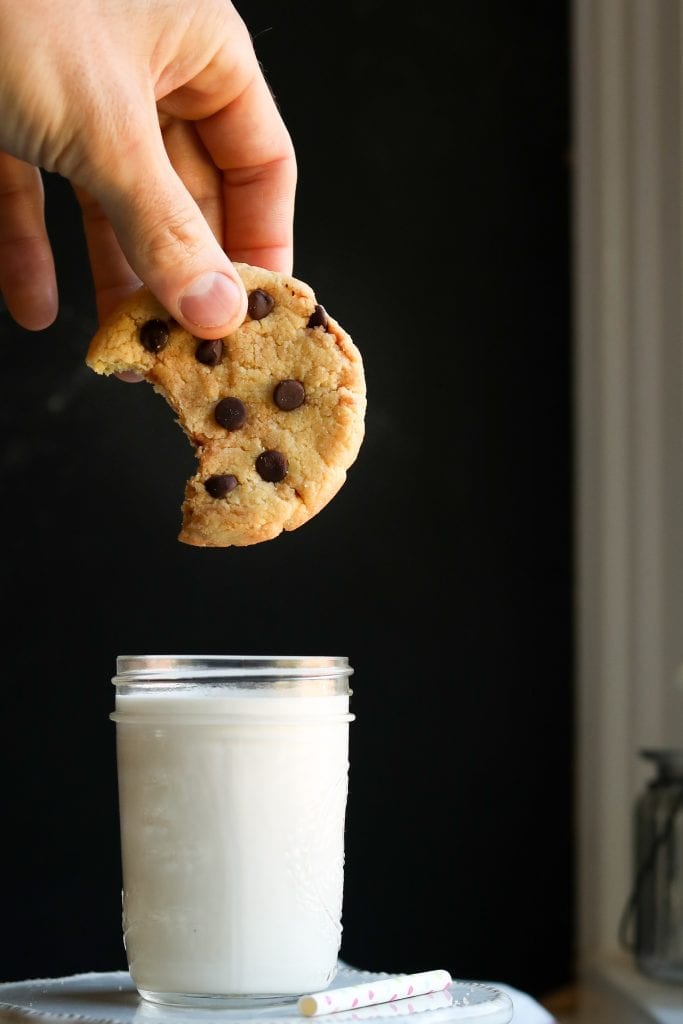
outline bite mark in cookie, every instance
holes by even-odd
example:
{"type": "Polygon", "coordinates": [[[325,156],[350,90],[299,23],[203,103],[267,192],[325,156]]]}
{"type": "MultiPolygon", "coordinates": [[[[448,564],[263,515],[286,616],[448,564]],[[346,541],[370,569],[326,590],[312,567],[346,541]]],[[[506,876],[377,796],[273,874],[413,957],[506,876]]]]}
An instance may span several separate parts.
{"type": "Polygon", "coordinates": [[[362,358],[349,336],[318,302],[310,286],[298,280],[244,264],[236,264],[248,294],[248,313],[242,325],[225,339],[204,342],[188,333],[169,316],[145,287],[140,289],[121,304],[92,339],[85,362],[97,373],[110,374],[130,370],[143,375],[166,399],[196,451],[199,469],[186,484],[179,541],[192,545],[221,547],[259,543],[301,526],[326,505],[342,485],[363,441],[366,397],[362,358]]]}

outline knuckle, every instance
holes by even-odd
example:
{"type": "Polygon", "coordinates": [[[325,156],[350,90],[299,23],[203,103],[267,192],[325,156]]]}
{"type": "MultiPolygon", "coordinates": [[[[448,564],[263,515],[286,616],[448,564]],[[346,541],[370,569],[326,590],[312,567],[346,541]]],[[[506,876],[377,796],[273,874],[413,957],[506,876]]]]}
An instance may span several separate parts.
{"type": "Polygon", "coordinates": [[[150,225],[145,237],[142,241],[142,249],[147,259],[156,261],[163,260],[169,255],[176,259],[179,250],[185,260],[193,261],[203,249],[203,243],[197,232],[196,219],[186,212],[180,214],[167,212],[165,216],[159,217],[150,225]]]}

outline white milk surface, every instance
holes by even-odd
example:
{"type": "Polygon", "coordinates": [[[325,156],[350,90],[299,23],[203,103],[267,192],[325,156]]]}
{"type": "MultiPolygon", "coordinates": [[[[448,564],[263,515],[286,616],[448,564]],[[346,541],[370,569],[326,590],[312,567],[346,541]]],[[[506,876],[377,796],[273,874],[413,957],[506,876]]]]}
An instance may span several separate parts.
{"type": "Polygon", "coordinates": [[[131,976],[139,989],[152,992],[207,995],[294,994],[323,989],[334,977],[341,936],[345,815],[348,773],[348,721],[338,720],[348,713],[348,696],[201,696],[190,694],[117,695],[117,722],[118,774],[123,876],[123,932],[131,976]]]}

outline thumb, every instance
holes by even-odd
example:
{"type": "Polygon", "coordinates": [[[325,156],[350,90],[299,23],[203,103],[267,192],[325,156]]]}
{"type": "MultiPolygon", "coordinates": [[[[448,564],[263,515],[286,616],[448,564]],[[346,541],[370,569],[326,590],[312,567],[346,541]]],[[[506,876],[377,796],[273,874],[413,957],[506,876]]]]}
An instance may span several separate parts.
{"type": "Polygon", "coordinates": [[[217,338],[229,333],[243,322],[247,308],[247,296],[239,275],[218,242],[197,204],[171,165],[162,143],[158,146],[138,145],[109,172],[114,180],[106,181],[107,171],[91,188],[111,223],[122,251],[134,272],[149,288],[168,312],[191,333],[204,338],[217,338]]]}

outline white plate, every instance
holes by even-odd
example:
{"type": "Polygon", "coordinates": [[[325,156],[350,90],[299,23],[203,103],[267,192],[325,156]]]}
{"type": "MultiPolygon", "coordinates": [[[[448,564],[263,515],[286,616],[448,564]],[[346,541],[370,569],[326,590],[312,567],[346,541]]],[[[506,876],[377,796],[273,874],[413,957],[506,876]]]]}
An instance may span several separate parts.
{"type": "MultiPolygon", "coordinates": [[[[167,1007],[151,1004],[140,998],[127,972],[116,971],[0,984],[0,1020],[5,1024],[76,1022],[80,1024],[234,1024],[294,1024],[311,1024],[319,1019],[299,1016],[295,1000],[267,1007],[240,1009],[203,1009],[167,1007]]],[[[429,1024],[507,1024],[513,1018],[513,1005],[509,995],[489,985],[455,980],[449,988],[440,993],[324,1015],[319,1018],[321,1024],[341,1022],[370,1021],[426,1012],[429,1024]]],[[[338,974],[330,987],[353,985],[368,980],[380,980],[391,975],[357,970],[340,963],[338,974]]]]}

